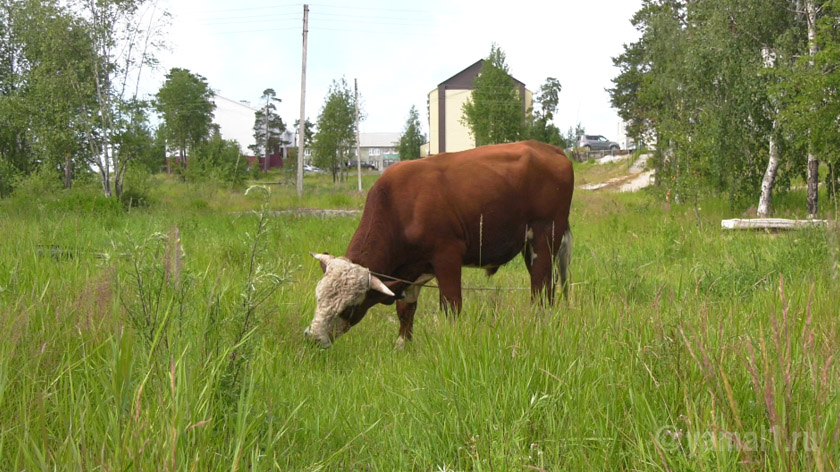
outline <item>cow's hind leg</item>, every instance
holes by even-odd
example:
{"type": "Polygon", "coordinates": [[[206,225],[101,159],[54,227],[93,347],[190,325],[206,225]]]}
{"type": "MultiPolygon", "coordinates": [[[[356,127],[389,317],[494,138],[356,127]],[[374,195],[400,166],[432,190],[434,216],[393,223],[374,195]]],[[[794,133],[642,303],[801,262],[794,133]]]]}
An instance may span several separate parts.
{"type": "Polygon", "coordinates": [[[572,253],[572,247],[573,243],[571,231],[566,223],[566,229],[562,237],[558,252],[556,256],[561,285],[564,294],[564,298],[568,303],[569,297],[569,275],[568,273],[571,261],[572,253]]]}
{"type": "Polygon", "coordinates": [[[523,252],[525,262],[530,274],[531,286],[531,297],[533,302],[553,303],[554,288],[551,225],[546,229],[545,225],[540,224],[532,227],[523,252]]]}
{"type": "Polygon", "coordinates": [[[568,298],[568,270],[571,254],[571,234],[568,228],[568,224],[559,225],[555,223],[535,225],[532,230],[533,236],[527,240],[523,253],[524,258],[531,277],[531,286],[532,300],[553,304],[556,285],[558,274],[564,291],[564,296],[568,298]]]}

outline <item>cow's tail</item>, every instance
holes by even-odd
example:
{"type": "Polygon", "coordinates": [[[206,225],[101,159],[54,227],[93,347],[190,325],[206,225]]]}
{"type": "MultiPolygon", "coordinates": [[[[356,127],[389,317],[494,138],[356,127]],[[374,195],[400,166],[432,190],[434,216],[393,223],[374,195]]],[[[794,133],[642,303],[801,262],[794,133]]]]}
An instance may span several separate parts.
{"type": "Polygon", "coordinates": [[[560,280],[564,295],[565,300],[568,302],[569,298],[569,269],[571,261],[573,241],[571,230],[568,226],[562,238],[557,257],[560,280]]]}

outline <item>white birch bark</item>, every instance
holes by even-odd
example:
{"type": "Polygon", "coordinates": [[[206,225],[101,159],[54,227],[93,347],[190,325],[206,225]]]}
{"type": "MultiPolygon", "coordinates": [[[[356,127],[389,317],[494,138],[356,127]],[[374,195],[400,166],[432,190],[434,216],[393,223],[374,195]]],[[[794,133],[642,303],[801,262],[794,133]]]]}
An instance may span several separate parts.
{"type": "MultiPolygon", "coordinates": [[[[819,161],[813,151],[812,146],[809,146],[809,150],[807,158],[808,167],[807,178],[807,210],[809,218],[816,218],[818,211],[819,161]]],[[[816,31],[817,9],[813,0],[804,0],[808,27],[808,38],[810,59],[809,66],[813,69],[818,48],[816,41],[816,31]]]]}
{"type": "MultiPolygon", "coordinates": [[[[772,210],[772,192],[780,162],[778,148],[775,136],[771,136],[769,142],[769,160],[767,168],[762,181],[760,198],[757,213],[758,218],[764,218],[769,216],[772,210]]],[[[776,123],[774,120],[773,126],[774,132],[776,127],[776,123]]]]}
{"type": "MultiPolygon", "coordinates": [[[[757,213],[758,218],[768,217],[772,211],[772,193],[776,177],[780,162],[777,142],[775,133],[777,126],[777,122],[774,118],[772,130],[769,140],[769,158],[768,165],[763,178],[761,188],[761,193],[757,213]]],[[[776,54],[769,48],[765,48],[762,53],[766,67],[771,68],[775,67],[776,63],[776,54]]],[[[777,114],[776,109],[772,113],[777,114]]]]}

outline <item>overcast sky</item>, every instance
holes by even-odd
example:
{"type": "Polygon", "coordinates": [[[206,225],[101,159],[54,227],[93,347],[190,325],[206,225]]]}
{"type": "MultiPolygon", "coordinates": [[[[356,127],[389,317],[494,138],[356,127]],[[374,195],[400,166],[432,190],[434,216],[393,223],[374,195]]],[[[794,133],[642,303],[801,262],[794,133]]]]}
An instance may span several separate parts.
{"type": "MultiPolygon", "coordinates": [[[[636,40],[639,34],[628,21],[641,6],[641,0],[589,0],[584,2],[565,0],[433,0],[423,1],[383,0],[324,1],[310,4],[307,69],[306,114],[315,123],[332,80],[345,78],[351,87],[357,78],[366,120],[361,124],[361,132],[401,132],[412,104],[418,108],[424,129],[428,133],[427,94],[440,83],[487,55],[494,42],[504,51],[511,74],[535,93],[548,76],[557,78],[562,85],[561,101],[555,123],[562,131],[580,121],[589,132],[617,140],[618,118],[605,90],[617,72],[610,59],[622,52],[622,45],[636,40]]],[[[303,4],[261,0],[160,0],[173,15],[169,38],[171,51],[159,53],[162,69],[146,76],[144,90],[154,94],[170,67],[181,67],[204,76],[217,94],[236,100],[248,100],[256,107],[263,90],[272,87],[283,101],[277,109],[290,128],[299,115],[300,101],[303,4]]]]}

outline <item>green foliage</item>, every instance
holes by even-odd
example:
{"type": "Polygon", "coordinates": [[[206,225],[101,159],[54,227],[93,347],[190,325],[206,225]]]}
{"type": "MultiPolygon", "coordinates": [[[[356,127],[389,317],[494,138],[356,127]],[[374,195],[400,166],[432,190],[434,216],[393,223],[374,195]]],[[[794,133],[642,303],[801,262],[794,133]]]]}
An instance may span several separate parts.
{"type": "MultiPolygon", "coordinates": [[[[773,90],[775,99],[781,104],[779,118],[788,133],[789,141],[803,154],[809,150],[819,155],[820,159],[834,165],[840,162],[840,132],[837,127],[836,118],[840,112],[840,97],[837,90],[840,85],[840,72],[836,66],[840,58],[840,34],[837,27],[837,21],[840,16],[840,1],[830,1],[816,2],[821,13],[816,26],[816,55],[802,54],[795,58],[789,58],[777,72],[777,85],[773,90]]],[[[800,159],[799,173],[804,174],[804,159],[800,159]]],[[[799,45],[802,50],[807,45],[799,45]]]]}
{"type": "Polygon", "coordinates": [[[559,128],[552,121],[555,114],[559,103],[559,95],[562,89],[560,82],[555,78],[549,76],[541,87],[535,99],[540,108],[532,113],[529,124],[528,135],[532,139],[562,147],[570,146],[571,142],[564,139],[559,128]]]}
{"type": "Polygon", "coordinates": [[[30,124],[33,135],[33,150],[39,157],[40,163],[55,166],[63,166],[69,156],[79,169],[89,162],[84,136],[87,123],[87,111],[96,107],[96,102],[94,86],[93,47],[88,30],[82,21],[55,5],[26,2],[26,15],[30,22],[23,37],[27,59],[35,61],[28,75],[26,99],[27,112],[32,118],[30,124]]]}
{"type": "Polygon", "coordinates": [[[353,154],[356,141],[355,110],[355,98],[344,78],[332,83],[317,121],[317,129],[312,146],[313,158],[316,166],[329,170],[335,181],[340,171],[344,168],[353,154]]]}
{"type": "Polygon", "coordinates": [[[166,144],[163,129],[158,127],[153,133],[149,130],[147,135],[145,132],[141,135],[143,139],[138,140],[134,153],[131,166],[144,168],[148,173],[153,174],[160,172],[166,168],[166,144]]]}
{"type": "Polygon", "coordinates": [[[186,177],[188,181],[200,181],[213,180],[238,185],[242,185],[249,176],[248,161],[241,153],[239,144],[235,141],[223,139],[218,133],[214,133],[208,141],[197,146],[193,151],[193,155],[185,172],[186,177]]]}
{"type": "Polygon", "coordinates": [[[152,175],[147,167],[139,165],[131,165],[126,172],[124,187],[119,198],[123,205],[127,208],[148,206],[152,197],[153,181],[152,175]]]}
{"type": "Polygon", "coordinates": [[[412,105],[402,133],[400,137],[398,153],[399,151],[400,160],[411,160],[420,158],[421,152],[421,146],[426,142],[426,138],[422,131],[418,112],[415,106],[412,105]]]}
{"type": "Polygon", "coordinates": [[[585,134],[585,127],[579,122],[574,128],[570,126],[567,130],[564,137],[567,147],[573,147],[577,146],[578,139],[581,135],[585,134]]]}
{"type": "Polygon", "coordinates": [[[204,77],[181,68],[173,68],[166,74],[166,80],[156,95],[155,106],[158,112],[163,116],[165,136],[179,149],[182,158],[187,155],[187,149],[194,149],[207,140],[210,135],[215,105],[212,100],[213,92],[204,77]]]}
{"type": "Polygon", "coordinates": [[[34,172],[25,176],[21,176],[14,184],[14,193],[17,198],[29,198],[35,200],[55,194],[62,188],[60,176],[56,170],[45,166],[39,168],[34,172]]]}
{"type": "Polygon", "coordinates": [[[0,198],[6,197],[10,195],[14,189],[14,184],[18,178],[18,170],[7,160],[0,158],[0,198]]]}
{"type": "Polygon", "coordinates": [[[469,99],[464,104],[462,122],[468,128],[475,141],[476,146],[517,141],[523,138],[525,120],[524,101],[509,71],[504,53],[497,45],[493,43],[489,56],[483,61],[481,70],[474,82],[474,88],[469,99]]]}
{"type": "MultiPolygon", "coordinates": [[[[826,146],[819,136],[837,136],[836,129],[823,134],[819,130],[834,127],[832,104],[836,100],[822,98],[832,87],[830,79],[836,59],[828,54],[821,70],[808,67],[807,29],[802,10],[803,3],[785,0],[776,4],[759,0],[646,0],[632,21],[641,34],[640,40],[625,46],[624,52],[613,60],[621,71],[610,90],[612,102],[628,125],[628,134],[638,141],[655,139],[659,153],[656,160],[657,179],[664,193],[670,192],[690,199],[698,193],[727,195],[733,206],[756,198],[766,168],[771,138],[778,144],[782,164],[775,186],[784,191],[793,178],[804,173],[804,155],[812,139],[820,151],[830,155],[834,145],[826,146]],[[766,60],[774,57],[774,67],[766,60]]],[[[828,2],[819,2],[824,24],[835,25],[837,15],[831,12],[828,2]]],[[[832,32],[823,36],[826,48],[836,43],[832,32]]]]}
{"type": "Polygon", "coordinates": [[[44,1],[29,0],[19,1],[1,0],[0,8],[0,161],[15,173],[26,175],[43,166],[54,168],[70,165],[73,175],[84,175],[91,166],[97,167],[105,195],[120,194],[126,169],[135,153],[129,151],[128,136],[147,124],[137,122],[137,118],[145,119],[137,95],[137,88],[127,84],[140,80],[144,67],[154,64],[153,53],[162,43],[155,28],[166,21],[161,9],[144,9],[149,0],[106,0],[90,2],[48,0],[44,1]]]}
{"type": "MultiPolygon", "coordinates": [[[[314,139],[315,131],[315,125],[309,121],[308,117],[305,121],[305,127],[304,143],[307,148],[310,147],[314,139]]],[[[300,131],[300,125],[299,127],[300,119],[296,120],[295,119],[294,128],[297,137],[300,131]]],[[[299,144],[296,141],[295,145],[299,144]]]]}
{"type": "Polygon", "coordinates": [[[96,95],[96,107],[87,113],[88,119],[85,129],[85,135],[88,152],[99,174],[104,194],[109,197],[119,197],[125,172],[133,155],[119,152],[119,144],[115,141],[126,128],[136,126],[139,87],[139,81],[145,68],[156,64],[154,53],[165,45],[165,41],[161,35],[166,29],[168,17],[166,10],[154,7],[148,8],[151,0],[101,0],[93,2],[73,2],[73,7],[88,28],[95,55],[91,58],[95,79],[91,85],[96,95]],[[114,175],[112,192],[111,171],[114,175]],[[130,82],[138,84],[134,87],[129,86],[130,82]]]}
{"type": "Polygon", "coordinates": [[[0,4],[0,32],[6,33],[0,51],[0,157],[14,173],[28,174],[40,166],[63,167],[68,160],[77,171],[86,167],[89,161],[85,138],[87,126],[87,111],[95,107],[93,56],[94,52],[87,25],[71,11],[52,1],[44,2],[16,2],[13,9],[10,4],[0,4]]]}

